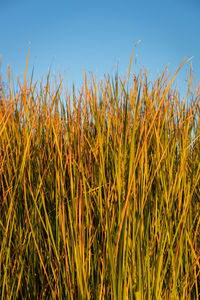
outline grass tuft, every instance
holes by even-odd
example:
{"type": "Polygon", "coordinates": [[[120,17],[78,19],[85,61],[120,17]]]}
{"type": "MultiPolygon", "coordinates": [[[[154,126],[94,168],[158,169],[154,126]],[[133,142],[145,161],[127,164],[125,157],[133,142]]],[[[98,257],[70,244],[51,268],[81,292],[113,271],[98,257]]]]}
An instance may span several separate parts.
{"type": "Polygon", "coordinates": [[[46,84],[27,80],[27,59],[24,83],[18,82],[18,92],[14,94],[10,71],[8,88],[0,82],[0,291],[1,299],[198,299],[200,295],[200,122],[199,85],[191,92],[193,79],[191,73],[188,82],[188,92],[186,98],[182,100],[178,97],[178,92],[172,90],[172,85],[179,69],[187,62],[183,61],[171,81],[165,74],[167,69],[155,82],[149,85],[146,72],[134,75],[131,81],[131,58],[127,79],[106,77],[98,83],[93,76],[89,82],[84,74],[84,83],[79,93],[65,94],[61,77],[52,84],[48,73],[46,84]]]}

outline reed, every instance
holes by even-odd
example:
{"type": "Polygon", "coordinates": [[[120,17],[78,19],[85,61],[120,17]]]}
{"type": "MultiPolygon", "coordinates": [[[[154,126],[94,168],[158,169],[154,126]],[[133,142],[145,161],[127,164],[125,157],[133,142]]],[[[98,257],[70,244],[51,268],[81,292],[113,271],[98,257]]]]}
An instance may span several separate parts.
{"type": "MultiPolygon", "coordinates": [[[[145,71],[132,77],[129,67],[129,75],[125,78],[105,76],[98,84],[92,76],[89,81],[85,74],[80,92],[64,93],[64,84],[61,78],[52,83],[48,74],[46,82],[33,82],[25,77],[23,85],[18,80],[18,92],[14,93],[11,78],[8,90],[1,85],[0,98],[0,260],[0,299],[198,299],[200,291],[200,122],[199,86],[197,84],[192,96],[190,92],[193,79],[191,73],[188,82],[188,93],[185,99],[179,99],[177,91],[173,91],[172,84],[176,75],[170,80],[165,71],[155,82],[149,85],[145,71]]],[[[184,60],[177,71],[183,66],[184,60]]]]}

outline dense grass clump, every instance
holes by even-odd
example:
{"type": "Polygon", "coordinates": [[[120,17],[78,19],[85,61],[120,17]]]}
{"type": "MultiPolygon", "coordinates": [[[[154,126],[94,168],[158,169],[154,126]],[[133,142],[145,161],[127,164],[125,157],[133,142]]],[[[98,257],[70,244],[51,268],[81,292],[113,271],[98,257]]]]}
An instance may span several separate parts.
{"type": "Polygon", "coordinates": [[[26,80],[26,75],[23,86],[18,82],[18,92],[14,93],[12,83],[8,89],[1,83],[0,96],[0,291],[1,299],[198,299],[200,292],[200,123],[199,85],[191,95],[190,91],[192,76],[188,80],[188,93],[185,99],[179,99],[178,92],[172,90],[172,81],[164,73],[150,86],[145,72],[131,78],[130,73],[126,79],[105,77],[98,85],[92,76],[89,82],[84,76],[84,83],[79,93],[65,94],[62,80],[54,84],[50,83],[48,74],[46,84],[26,80]]]}

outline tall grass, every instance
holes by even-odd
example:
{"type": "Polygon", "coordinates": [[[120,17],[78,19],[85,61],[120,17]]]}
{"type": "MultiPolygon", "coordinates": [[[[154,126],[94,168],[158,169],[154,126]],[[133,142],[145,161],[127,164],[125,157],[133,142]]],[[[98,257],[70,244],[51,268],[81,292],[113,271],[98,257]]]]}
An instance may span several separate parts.
{"type": "Polygon", "coordinates": [[[8,88],[1,84],[0,97],[0,289],[1,299],[198,299],[200,291],[200,119],[199,88],[197,84],[192,97],[190,91],[192,77],[191,73],[188,82],[188,93],[185,99],[179,99],[177,91],[171,90],[175,77],[170,81],[165,72],[151,86],[148,82],[146,73],[135,74],[124,79],[118,76],[114,78],[106,77],[98,84],[92,76],[88,82],[86,74],[80,93],[64,94],[64,85],[61,78],[52,83],[48,74],[46,83],[33,82],[25,77],[23,85],[18,81],[18,92],[14,93],[10,74],[10,84],[8,88]]]}

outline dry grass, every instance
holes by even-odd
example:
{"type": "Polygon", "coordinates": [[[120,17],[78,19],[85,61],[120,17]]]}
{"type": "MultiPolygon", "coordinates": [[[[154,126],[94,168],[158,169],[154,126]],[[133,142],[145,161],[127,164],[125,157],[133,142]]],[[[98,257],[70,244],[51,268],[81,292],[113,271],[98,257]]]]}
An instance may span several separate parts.
{"type": "MultiPolygon", "coordinates": [[[[131,80],[130,71],[127,79],[106,77],[98,85],[92,76],[89,83],[85,75],[81,93],[64,96],[63,80],[51,85],[48,74],[47,83],[35,83],[25,78],[23,85],[18,84],[19,92],[14,94],[11,83],[8,90],[1,88],[0,127],[0,287],[1,299],[197,299],[200,294],[200,189],[200,121],[199,88],[197,84],[194,96],[181,101],[171,87],[172,81],[164,74],[150,87],[147,81],[146,72],[136,76],[131,80]]],[[[190,75],[188,87],[192,79],[190,75]]]]}

